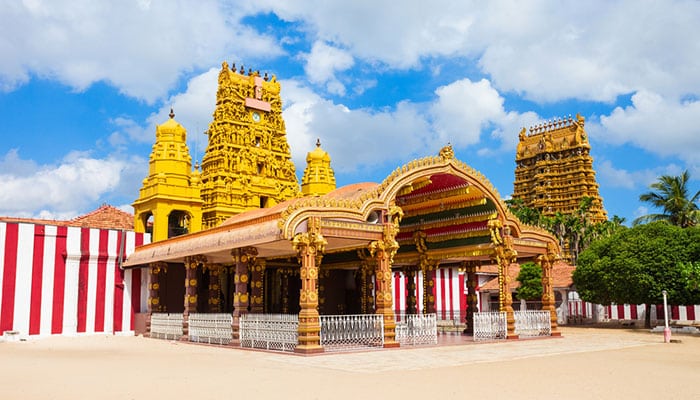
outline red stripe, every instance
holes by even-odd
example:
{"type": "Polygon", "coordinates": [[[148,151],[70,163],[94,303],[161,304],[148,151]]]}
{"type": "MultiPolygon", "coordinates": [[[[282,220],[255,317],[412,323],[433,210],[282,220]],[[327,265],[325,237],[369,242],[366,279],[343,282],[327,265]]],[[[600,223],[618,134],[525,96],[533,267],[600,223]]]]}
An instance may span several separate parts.
{"type": "Polygon", "coordinates": [[[449,289],[449,295],[448,300],[450,312],[450,319],[454,320],[454,306],[453,299],[454,301],[453,292],[453,273],[452,268],[447,269],[448,278],[447,282],[447,286],[449,289]]]}
{"type": "Polygon", "coordinates": [[[139,246],[143,245],[144,238],[144,234],[142,233],[136,233],[135,236],[135,247],[139,247],[139,246]]]}
{"type": "Polygon", "coordinates": [[[79,265],[78,288],[77,321],[77,332],[86,332],[87,309],[88,287],[89,260],[90,258],[90,228],[81,228],[81,255],[79,265]]]}
{"type": "Polygon", "coordinates": [[[96,294],[95,305],[96,303],[95,314],[95,332],[104,332],[106,279],[107,267],[109,230],[99,229],[99,235],[98,250],[97,271],[96,294]]]}
{"type": "Polygon", "coordinates": [[[444,269],[439,269],[440,283],[441,301],[442,311],[441,309],[442,315],[442,320],[446,319],[446,314],[445,293],[445,284],[444,269]]]}
{"type": "Polygon", "coordinates": [[[679,308],[677,305],[672,305],[671,308],[671,319],[678,320],[680,319],[679,308]]]}
{"type": "Polygon", "coordinates": [[[131,292],[131,310],[130,325],[129,330],[134,330],[134,325],[135,313],[141,312],[140,306],[141,302],[141,275],[142,269],[138,268],[132,269],[131,292]]]}
{"type": "Polygon", "coordinates": [[[124,276],[124,272],[120,265],[121,259],[119,258],[124,256],[123,247],[125,244],[123,240],[124,231],[119,231],[117,238],[117,258],[114,269],[114,284],[115,286],[113,312],[113,331],[118,332],[122,331],[123,309],[124,276]]]}
{"type": "Polygon", "coordinates": [[[635,305],[630,305],[630,316],[632,320],[636,320],[637,318],[637,306],[635,305]]]}
{"type": "Polygon", "coordinates": [[[52,322],[51,334],[58,334],[62,333],[63,324],[64,302],[65,279],[66,263],[66,247],[67,227],[57,227],[56,245],[54,259],[54,276],[53,299],[52,322]]]}
{"type": "Polygon", "coordinates": [[[18,224],[7,223],[6,226],[6,233],[4,257],[3,283],[2,292],[2,305],[0,309],[0,334],[8,330],[13,330],[14,311],[15,289],[17,258],[18,236],[18,224]]]}
{"type": "Polygon", "coordinates": [[[42,278],[44,251],[45,226],[41,225],[34,225],[34,233],[33,256],[32,273],[29,322],[29,335],[35,335],[40,333],[41,321],[42,278]]]}
{"type": "Polygon", "coordinates": [[[467,298],[465,280],[467,280],[466,274],[462,273],[463,274],[459,274],[459,281],[460,293],[459,291],[460,299],[460,322],[466,322],[467,298]]]}
{"type": "Polygon", "coordinates": [[[625,319],[624,309],[624,305],[617,305],[618,313],[618,319],[625,319]]]}
{"type": "Polygon", "coordinates": [[[396,313],[400,313],[400,273],[396,272],[394,274],[394,287],[395,305],[394,305],[396,313]]]}
{"type": "Polygon", "coordinates": [[[687,319],[689,321],[694,321],[695,319],[695,307],[692,305],[688,305],[687,307],[686,305],[687,319]]]}

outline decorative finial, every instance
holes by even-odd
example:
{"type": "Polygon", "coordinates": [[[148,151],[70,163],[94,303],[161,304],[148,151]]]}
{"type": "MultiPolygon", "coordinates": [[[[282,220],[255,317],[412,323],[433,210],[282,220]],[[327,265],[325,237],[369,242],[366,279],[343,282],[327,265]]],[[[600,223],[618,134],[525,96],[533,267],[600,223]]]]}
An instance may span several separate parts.
{"type": "Polygon", "coordinates": [[[320,138],[317,138],[316,146],[319,147],[321,146],[320,138]]]}
{"type": "Polygon", "coordinates": [[[235,72],[236,72],[236,66],[235,62],[233,62],[231,68],[232,71],[235,72]]]}
{"type": "Polygon", "coordinates": [[[170,118],[173,119],[175,115],[172,107],[171,107],[169,115],[170,118]]]}
{"type": "Polygon", "coordinates": [[[244,66],[242,64],[239,71],[239,74],[243,75],[245,72],[244,66]]]}
{"type": "Polygon", "coordinates": [[[440,151],[439,156],[443,161],[447,161],[454,158],[454,151],[453,151],[451,143],[448,142],[447,146],[443,147],[440,151]]]}
{"type": "Polygon", "coordinates": [[[267,71],[266,73],[265,71],[264,78],[263,77],[264,81],[268,81],[269,79],[267,71]]]}

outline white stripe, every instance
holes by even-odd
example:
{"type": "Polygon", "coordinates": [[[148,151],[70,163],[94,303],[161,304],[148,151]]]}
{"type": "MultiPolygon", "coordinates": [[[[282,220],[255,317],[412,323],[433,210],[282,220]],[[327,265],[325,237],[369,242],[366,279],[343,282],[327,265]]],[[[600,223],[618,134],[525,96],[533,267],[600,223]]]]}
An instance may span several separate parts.
{"type": "Polygon", "coordinates": [[[122,305],[123,312],[122,313],[122,331],[128,331],[133,329],[130,327],[131,315],[131,296],[132,290],[140,290],[140,288],[132,288],[132,269],[128,269],[124,271],[124,287],[122,305]]]}
{"type": "Polygon", "coordinates": [[[104,332],[114,332],[114,327],[113,321],[114,317],[114,296],[116,288],[115,285],[115,272],[117,260],[117,244],[119,231],[114,230],[110,230],[108,234],[108,244],[107,249],[108,253],[108,257],[106,261],[105,297],[104,328],[104,332]]]}
{"type": "Polygon", "coordinates": [[[90,253],[88,265],[88,280],[87,305],[86,326],[85,333],[94,333],[95,331],[96,298],[97,286],[97,260],[99,253],[99,237],[100,230],[96,229],[89,229],[89,251],[90,253]]]}
{"type": "Polygon", "coordinates": [[[50,335],[51,331],[53,304],[53,292],[54,280],[57,226],[46,226],[45,229],[43,255],[41,301],[41,308],[40,335],[50,335]]]}
{"type": "Polygon", "coordinates": [[[21,335],[29,335],[29,324],[31,297],[32,271],[34,236],[34,225],[23,223],[19,224],[18,235],[17,264],[15,286],[13,329],[20,332],[21,335]]]}
{"type": "Polygon", "coordinates": [[[66,267],[65,276],[64,299],[63,334],[71,335],[77,333],[77,313],[78,291],[78,281],[79,271],[80,251],[81,229],[77,227],[67,227],[66,252],[66,267]]]}
{"type": "Polygon", "coordinates": [[[423,309],[423,301],[424,297],[423,288],[423,275],[422,271],[418,271],[416,275],[416,295],[417,311],[418,313],[422,313],[423,309]]]}

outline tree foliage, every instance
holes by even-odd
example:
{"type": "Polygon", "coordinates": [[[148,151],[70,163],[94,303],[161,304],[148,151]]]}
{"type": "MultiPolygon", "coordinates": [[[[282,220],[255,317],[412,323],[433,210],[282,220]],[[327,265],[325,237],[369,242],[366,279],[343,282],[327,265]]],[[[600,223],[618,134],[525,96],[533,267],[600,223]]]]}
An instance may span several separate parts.
{"type": "Polygon", "coordinates": [[[658,178],[658,180],[650,185],[651,191],[641,194],[639,198],[642,202],[649,203],[656,208],[662,210],[662,213],[649,214],[638,218],[633,221],[634,225],[656,221],[665,221],[673,225],[684,227],[696,226],[700,221],[700,212],[698,208],[698,202],[700,199],[700,190],[690,197],[688,183],[691,178],[687,170],[680,175],[676,176],[664,175],[658,178]]]}
{"type": "Polygon", "coordinates": [[[532,262],[528,262],[520,265],[520,271],[516,279],[521,284],[516,290],[516,294],[519,299],[532,300],[536,300],[541,298],[543,293],[542,280],[542,271],[540,266],[532,262]]]}
{"type": "Polygon", "coordinates": [[[573,280],[580,297],[586,301],[601,304],[659,304],[662,300],[662,290],[667,290],[669,302],[673,304],[692,304],[700,300],[689,284],[689,277],[698,271],[686,265],[700,262],[700,228],[692,228],[684,229],[661,221],[620,230],[611,236],[596,241],[580,255],[576,269],[573,274],[573,280]]]}

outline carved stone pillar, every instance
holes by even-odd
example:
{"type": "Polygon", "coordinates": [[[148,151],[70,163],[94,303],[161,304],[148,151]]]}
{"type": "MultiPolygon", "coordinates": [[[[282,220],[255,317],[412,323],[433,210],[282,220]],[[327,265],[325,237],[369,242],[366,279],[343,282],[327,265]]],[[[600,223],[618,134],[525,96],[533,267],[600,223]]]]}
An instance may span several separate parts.
{"type": "Polygon", "coordinates": [[[249,301],[248,286],[249,278],[248,274],[250,265],[253,263],[257,254],[257,249],[250,247],[232,249],[231,254],[233,258],[235,271],[234,274],[234,289],[232,323],[232,335],[233,339],[231,344],[235,346],[240,345],[240,316],[248,313],[249,301]]]}
{"type": "Polygon", "coordinates": [[[550,242],[547,247],[547,254],[539,256],[537,260],[542,270],[542,284],[543,288],[542,301],[542,311],[550,311],[551,329],[552,336],[561,336],[561,332],[558,329],[557,315],[555,305],[555,296],[553,286],[552,270],[554,262],[557,258],[556,252],[553,245],[550,242]]]}
{"type": "Polygon", "coordinates": [[[221,311],[220,286],[220,282],[219,278],[221,269],[221,265],[217,264],[206,264],[206,268],[209,274],[209,287],[208,312],[213,313],[220,313],[221,311]]]}
{"type": "Polygon", "coordinates": [[[405,275],[407,279],[407,291],[406,308],[405,312],[408,314],[417,314],[416,293],[416,285],[415,280],[416,276],[416,272],[414,268],[410,267],[405,270],[405,275]]]}
{"type": "Polygon", "coordinates": [[[255,314],[264,312],[263,284],[263,280],[265,268],[265,260],[257,260],[256,264],[252,267],[251,282],[250,312],[255,314]]]}
{"type": "Polygon", "coordinates": [[[184,258],[185,274],[185,291],[184,300],[183,323],[183,336],[180,340],[188,340],[189,336],[189,314],[197,312],[197,287],[198,283],[197,278],[197,268],[200,263],[206,263],[206,257],[199,255],[189,256],[184,258]]]}
{"type": "Polygon", "coordinates": [[[391,269],[393,262],[393,258],[399,248],[399,244],[395,239],[403,213],[401,209],[395,205],[389,208],[389,221],[384,224],[383,238],[379,241],[371,242],[369,248],[371,256],[376,259],[375,276],[377,283],[377,292],[375,293],[376,313],[383,315],[384,327],[384,347],[400,347],[399,343],[395,341],[395,327],[396,325],[394,311],[392,305],[392,274],[391,269]]]}
{"type": "Polygon", "coordinates": [[[300,305],[298,335],[298,344],[295,351],[301,353],[314,353],[323,352],[320,342],[320,322],[318,310],[318,266],[327,242],[320,233],[320,219],[312,216],[308,221],[308,228],[307,232],[295,234],[292,244],[297,253],[301,263],[300,274],[301,285],[299,301],[300,305]]]}
{"type": "Polygon", "coordinates": [[[467,296],[466,325],[464,333],[468,335],[473,335],[474,329],[474,313],[476,312],[477,304],[477,296],[476,292],[477,278],[476,272],[479,265],[479,261],[472,261],[464,263],[464,268],[466,276],[467,296]]]}
{"type": "Polygon", "coordinates": [[[161,302],[160,295],[160,278],[161,274],[165,274],[167,270],[167,263],[162,262],[151,263],[149,267],[150,282],[149,284],[148,313],[146,317],[146,335],[150,337],[151,319],[151,314],[165,311],[161,302]]]}
{"type": "Polygon", "coordinates": [[[518,335],[515,332],[515,326],[514,311],[512,307],[512,295],[510,287],[510,278],[509,269],[511,264],[515,263],[517,257],[517,253],[513,247],[513,239],[508,230],[504,228],[501,235],[502,222],[497,219],[492,219],[487,223],[491,233],[491,238],[494,251],[493,258],[498,266],[499,298],[499,311],[506,313],[507,323],[507,339],[517,339],[518,335]]]}

